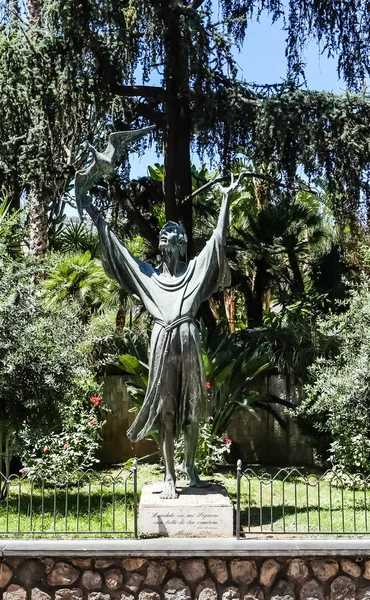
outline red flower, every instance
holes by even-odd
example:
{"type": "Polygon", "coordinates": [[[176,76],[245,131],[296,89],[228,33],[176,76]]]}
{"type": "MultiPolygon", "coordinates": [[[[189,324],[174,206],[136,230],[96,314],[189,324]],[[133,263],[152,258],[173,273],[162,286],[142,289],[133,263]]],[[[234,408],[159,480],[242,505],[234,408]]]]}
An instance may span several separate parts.
{"type": "Polygon", "coordinates": [[[207,389],[210,389],[211,388],[211,384],[212,383],[208,382],[206,384],[207,389]]]}
{"type": "Polygon", "coordinates": [[[232,444],[232,440],[229,438],[227,438],[226,441],[226,443],[228,446],[232,444]]]}
{"type": "Polygon", "coordinates": [[[92,402],[96,408],[97,407],[100,405],[101,401],[101,397],[96,397],[92,396],[91,398],[90,396],[90,402],[92,402]]]}
{"type": "Polygon", "coordinates": [[[64,449],[68,449],[70,447],[69,443],[65,443],[63,447],[64,449]]]}
{"type": "Polygon", "coordinates": [[[27,467],[26,469],[25,467],[21,469],[20,472],[22,474],[26,474],[27,472],[27,467]]]}
{"type": "Polygon", "coordinates": [[[96,419],[92,419],[90,422],[90,425],[94,425],[98,422],[97,421],[96,419]]]}
{"type": "Polygon", "coordinates": [[[43,449],[43,452],[46,453],[50,450],[49,449],[46,445],[43,449]]]}

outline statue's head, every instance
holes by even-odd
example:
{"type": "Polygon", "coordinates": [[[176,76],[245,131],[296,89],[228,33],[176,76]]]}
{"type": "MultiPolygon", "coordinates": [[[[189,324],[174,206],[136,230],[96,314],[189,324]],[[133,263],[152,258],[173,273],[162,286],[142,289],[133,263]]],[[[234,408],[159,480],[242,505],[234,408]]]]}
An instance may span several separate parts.
{"type": "Polygon", "coordinates": [[[162,255],[168,252],[178,252],[180,258],[186,257],[187,245],[187,237],[186,232],[183,226],[176,223],[177,222],[169,221],[162,228],[159,235],[159,249],[162,255]]]}

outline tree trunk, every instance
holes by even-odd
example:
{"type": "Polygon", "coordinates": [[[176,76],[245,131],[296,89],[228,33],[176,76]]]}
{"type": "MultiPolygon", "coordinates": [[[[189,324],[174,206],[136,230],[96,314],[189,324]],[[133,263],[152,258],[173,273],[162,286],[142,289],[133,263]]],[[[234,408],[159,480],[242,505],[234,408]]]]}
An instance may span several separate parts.
{"type": "Polygon", "coordinates": [[[10,465],[12,457],[10,451],[10,443],[12,435],[12,430],[3,423],[0,427],[0,495],[0,501],[7,497],[9,486],[8,482],[10,475],[10,465]]]}
{"type": "Polygon", "coordinates": [[[264,295],[265,311],[267,315],[270,311],[271,305],[271,290],[269,289],[267,289],[264,295]]]}
{"type": "Polygon", "coordinates": [[[219,317],[216,315],[211,306],[212,304],[212,299],[203,302],[200,307],[197,314],[196,319],[202,319],[206,327],[209,331],[213,331],[219,321],[219,317]]]}
{"type": "Polygon", "coordinates": [[[184,202],[185,198],[191,195],[192,189],[190,151],[191,129],[189,83],[188,55],[183,39],[183,34],[180,22],[180,14],[176,9],[175,3],[170,7],[165,7],[165,20],[167,27],[165,39],[166,53],[164,78],[166,90],[165,114],[164,149],[164,164],[165,168],[164,185],[166,216],[168,220],[179,221],[184,225],[188,236],[188,254],[192,257],[192,203],[190,199],[184,202]]]}
{"type": "Polygon", "coordinates": [[[10,474],[10,466],[12,455],[11,457],[10,449],[11,433],[8,431],[5,435],[5,475],[7,479],[9,478],[10,474]]]}
{"type": "Polygon", "coordinates": [[[41,4],[40,0],[27,0],[28,22],[30,27],[37,25],[39,24],[41,13],[41,4]]]}
{"type": "Polygon", "coordinates": [[[224,292],[224,299],[225,311],[227,316],[230,333],[235,331],[236,315],[236,304],[235,289],[230,289],[224,292]]]}
{"type": "Polygon", "coordinates": [[[1,425],[0,427],[0,474],[4,474],[3,467],[3,431],[1,425]]]}
{"type": "Polygon", "coordinates": [[[126,321],[126,312],[123,308],[119,308],[116,314],[116,328],[117,330],[121,330],[125,327],[126,321]]]}
{"type": "Polygon", "coordinates": [[[212,296],[209,300],[209,307],[216,324],[220,323],[221,319],[219,313],[216,301],[215,300],[214,296],[212,296]]]}
{"type": "MultiPolygon", "coordinates": [[[[30,252],[35,255],[41,258],[45,255],[47,249],[48,239],[47,205],[46,200],[40,190],[36,188],[33,183],[28,190],[28,213],[29,235],[30,252]]],[[[39,26],[41,14],[41,0],[27,0],[28,19],[31,36],[33,27],[39,26]]]]}
{"type": "Polygon", "coordinates": [[[255,290],[248,290],[247,294],[245,295],[247,307],[248,323],[248,328],[253,329],[253,328],[262,327],[263,323],[263,300],[262,295],[258,295],[255,290]]]}
{"type": "Polygon", "coordinates": [[[270,184],[263,181],[259,181],[254,184],[255,196],[257,207],[259,211],[262,208],[267,205],[269,199],[270,191],[270,184]]]}
{"type": "Polygon", "coordinates": [[[262,298],[258,298],[254,287],[253,290],[248,283],[244,285],[242,289],[245,301],[246,310],[247,316],[247,325],[249,329],[254,329],[254,328],[262,326],[263,322],[263,309],[262,298]]]}
{"type": "Polygon", "coordinates": [[[254,328],[263,326],[263,301],[265,293],[269,288],[270,278],[268,272],[268,266],[264,260],[256,260],[256,273],[252,284],[250,284],[246,281],[242,286],[242,290],[245,300],[248,323],[248,328],[252,329],[254,328]]]}
{"type": "Polygon", "coordinates": [[[301,295],[304,293],[304,283],[303,279],[297,258],[296,254],[293,249],[287,252],[290,267],[292,271],[294,282],[294,287],[296,292],[301,295]]]}
{"type": "Polygon", "coordinates": [[[32,186],[29,191],[28,196],[28,213],[29,235],[29,242],[30,252],[39,258],[43,258],[46,252],[48,243],[48,233],[47,210],[46,201],[41,193],[32,186]]]}
{"type": "Polygon", "coordinates": [[[247,316],[247,327],[253,330],[254,326],[254,304],[253,293],[251,288],[247,282],[242,285],[242,290],[244,298],[246,314],[247,316]]]}
{"type": "Polygon", "coordinates": [[[269,289],[270,277],[268,271],[268,265],[264,259],[256,261],[256,274],[254,282],[255,311],[255,327],[263,327],[263,303],[265,292],[269,289]]]}

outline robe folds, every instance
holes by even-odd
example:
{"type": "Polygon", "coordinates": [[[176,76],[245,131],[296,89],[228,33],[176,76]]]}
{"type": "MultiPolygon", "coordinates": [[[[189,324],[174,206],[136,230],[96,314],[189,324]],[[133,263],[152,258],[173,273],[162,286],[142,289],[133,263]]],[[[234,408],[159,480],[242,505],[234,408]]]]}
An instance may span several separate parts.
{"type": "Polygon", "coordinates": [[[150,343],[149,375],[147,391],[141,408],[127,434],[132,441],[141,440],[157,427],[160,420],[163,407],[173,415],[175,424],[175,435],[179,435],[187,425],[203,420],[207,414],[207,402],[206,383],[202,357],[200,336],[195,317],[201,303],[206,300],[221,286],[228,286],[230,282],[230,272],[226,259],[222,236],[217,228],[199,255],[190,261],[184,273],[179,276],[163,275],[161,266],[157,268],[132,256],[124,244],[119,241],[107,223],[100,216],[97,223],[100,239],[103,265],[107,275],[116,280],[129,293],[138,297],[155,320],[150,343]]]}

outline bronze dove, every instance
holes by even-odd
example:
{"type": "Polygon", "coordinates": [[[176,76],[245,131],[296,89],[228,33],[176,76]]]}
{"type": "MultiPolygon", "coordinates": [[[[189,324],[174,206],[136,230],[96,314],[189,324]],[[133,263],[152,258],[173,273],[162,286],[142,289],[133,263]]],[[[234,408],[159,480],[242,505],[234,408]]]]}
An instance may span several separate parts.
{"type": "Polygon", "coordinates": [[[104,152],[99,152],[92,146],[88,143],[88,147],[92,154],[94,159],[92,163],[89,167],[77,171],[75,175],[75,196],[77,208],[81,221],[83,216],[83,209],[91,202],[88,192],[100,179],[113,177],[116,164],[122,156],[124,150],[130,142],[137,140],[152,131],[156,127],[153,125],[141,129],[115,132],[110,134],[107,145],[104,152]]]}

